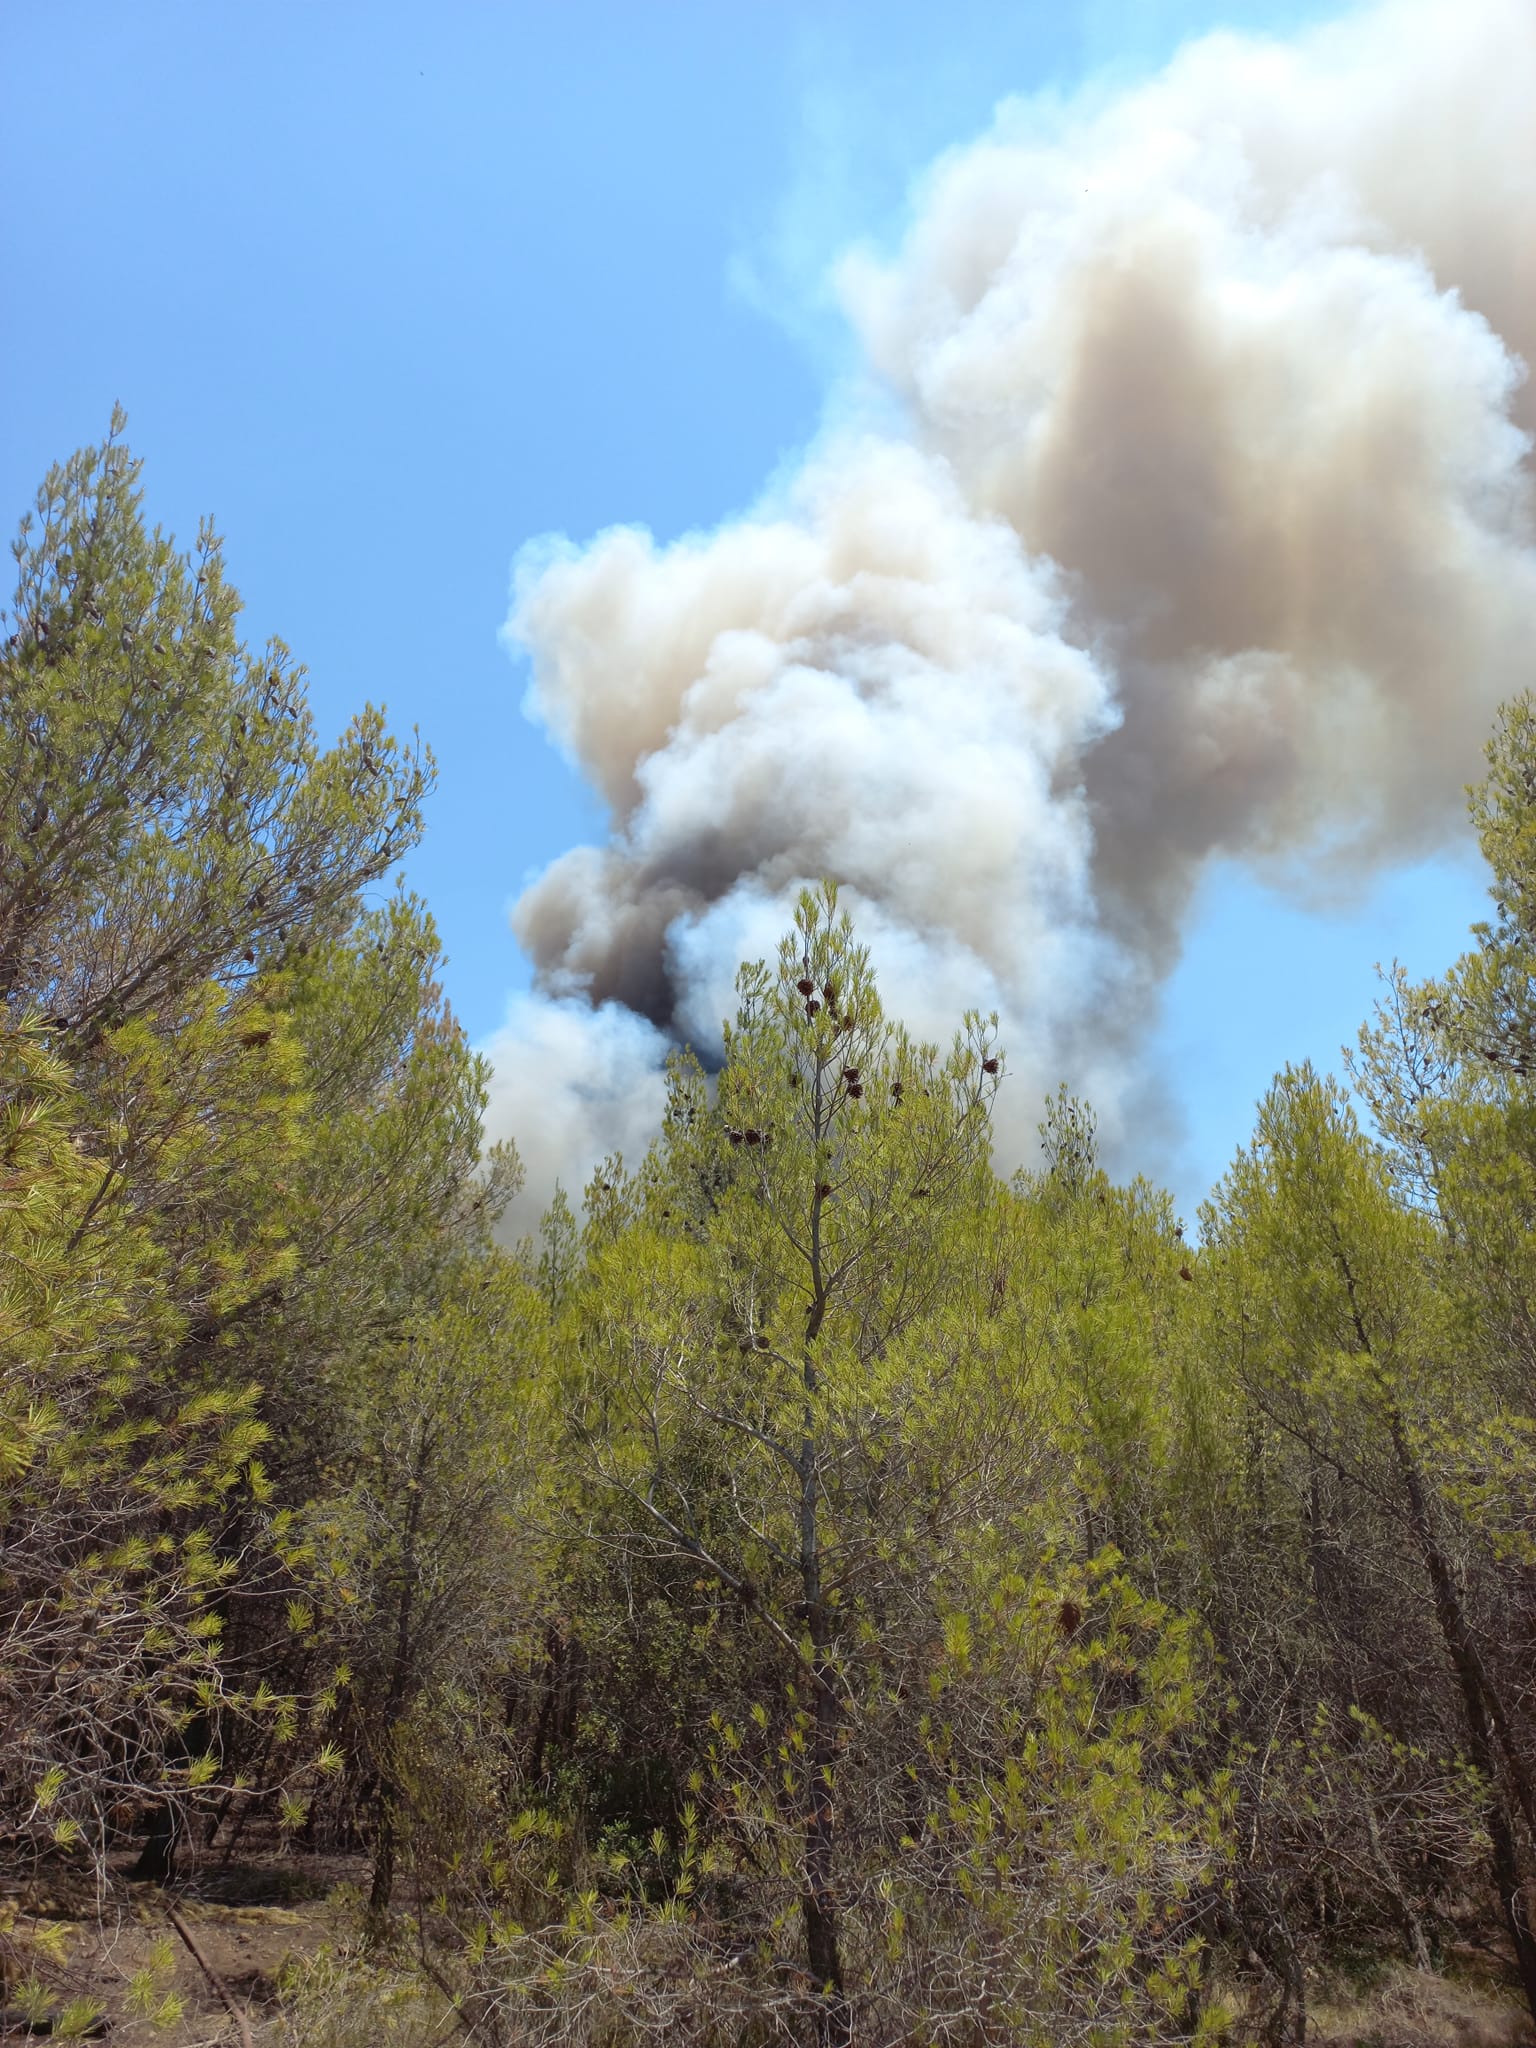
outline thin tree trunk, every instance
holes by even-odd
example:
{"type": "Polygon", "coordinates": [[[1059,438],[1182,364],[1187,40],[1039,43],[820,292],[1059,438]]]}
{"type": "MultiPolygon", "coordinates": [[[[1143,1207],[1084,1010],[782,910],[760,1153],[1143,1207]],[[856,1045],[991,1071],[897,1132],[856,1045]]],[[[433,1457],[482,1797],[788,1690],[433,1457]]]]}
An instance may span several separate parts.
{"type": "Polygon", "coordinates": [[[805,1613],[813,1650],[812,1732],[807,1758],[802,1912],[808,1968],[819,1998],[815,2024],[819,2048],[847,2048],[853,2039],[852,2010],[846,1993],[840,1949],[836,1897],[837,1820],[834,1793],[840,1723],[833,1631],[822,1584],[820,1533],[820,1470],[814,1404],[819,1384],[813,1349],[827,1311],[821,1264],[821,1194],[813,1197],[811,1236],[812,1299],[806,1319],[803,1383],[806,1397],[800,1456],[800,1564],[805,1613]]]}
{"type": "Polygon", "coordinates": [[[416,1543],[421,1495],[419,1472],[416,1490],[411,1494],[402,1549],[402,1572],[390,1682],[383,1708],[379,1766],[379,1810],[367,1918],[368,1933],[376,1939],[383,1931],[391,1901],[395,1875],[397,1836],[396,1803],[400,1794],[394,1766],[393,1744],[403,1714],[409,1687],[411,1638],[416,1572],[416,1543]]]}
{"type": "Polygon", "coordinates": [[[1303,2048],[1307,2030],[1306,1981],[1301,1955],[1289,1924],[1278,1886],[1269,1875],[1250,1870],[1239,1882],[1236,1909],[1236,1924],[1276,1985],[1276,2002],[1263,2023],[1262,2037],[1268,2048],[1303,2048]]]}
{"type": "MultiPolygon", "coordinates": [[[[1530,1923],[1513,1818],[1504,1787],[1507,1781],[1536,1848],[1536,1798],[1504,1706],[1480,1653],[1449,1561],[1436,1533],[1430,1499],[1394,1398],[1387,1394],[1387,1415],[1390,1437],[1407,1498],[1409,1517],[1430,1581],[1437,1621],[1461,1696],[1470,1760],[1487,1787],[1485,1815],[1490,1841],[1492,1872],[1530,2015],[1536,2022],[1536,1935],[1530,1923]],[[1495,1737],[1505,1759],[1506,1772],[1500,1773],[1495,1737]]],[[[1341,1253],[1340,1266],[1347,1290],[1355,1332],[1365,1355],[1374,1359],[1349,1262],[1341,1253]]]]}
{"type": "Polygon", "coordinates": [[[1422,1923],[1410,1897],[1400,1884],[1385,1851],[1371,1798],[1367,1791],[1365,1803],[1365,1817],[1373,1859],[1382,1882],[1393,1902],[1417,1968],[1428,1972],[1432,1967],[1432,1958],[1422,1923]]]}
{"type": "Polygon", "coordinates": [[[852,2039],[852,2014],[845,1987],[840,1950],[835,1891],[837,1827],[833,1780],[837,1762],[839,1723],[834,1670],[825,1607],[818,1601],[810,1616],[816,1687],[808,1757],[804,1863],[805,1887],[803,1913],[808,1967],[822,2002],[817,2017],[817,2039],[828,2048],[844,2048],[852,2039]]]}
{"type": "Polygon", "coordinates": [[[1427,1495],[1400,1418],[1393,1412],[1390,1431],[1408,1499],[1410,1516],[1431,1584],[1437,1618],[1461,1696],[1471,1762],[1487,1786],[1485,1817],[1489,1835],[1493,1876],[1529,2010],[1536,2021],[1536,1937],[1529,1922],[1526,1893],[1521,1876],[1516,1835],[1495,1748],[1494,1725],[1502,1723],[1503,1747],[1519,1808],[1530,1825],[1530,1785],[1507,1728],[1507,1720],[1477,1648],[1449,1561],[1435,1535],[1427,1495]]]}

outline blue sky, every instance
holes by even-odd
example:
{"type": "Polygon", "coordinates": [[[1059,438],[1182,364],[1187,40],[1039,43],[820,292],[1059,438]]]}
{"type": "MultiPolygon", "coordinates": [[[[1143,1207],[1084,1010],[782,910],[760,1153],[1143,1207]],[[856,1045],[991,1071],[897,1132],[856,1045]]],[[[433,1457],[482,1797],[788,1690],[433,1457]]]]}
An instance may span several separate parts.
{"type": "MultiPolygon", "coordinates": [[[[663,540],[741,507],[817,427],[843,344],[819,278],[846,241],[895,234],[909,182],[939,151],[976,133],[1000,96],[1150,68],[1189,33],[1216,25],[1288,27],[1325,9],[1151,0],[1037,4],[775,4],[355,5],[49,3],[0,13],[8,113],[0,148],[6,292],[0,306],[0,506],[14,520],[49,460],[100,434],[115,397],[127,406],[155,517],[189,537],[202,510],[216,513],[255,636],[278,630],[307,664],[321,725],[333,730],[365,696],[426,733],[442,767],[426,841],[408,871],[437,914],[450,956],[449,991],[473,1036],[488,1035],[527,974],[505,914],[524,878],[574,841],[602,833],[601,808],[520,712],[523,679],[498,641],[514,552],[533,535],[643,521],[663,540]]],[[[1444,965],[1482,901],[1476,866],[1452,859],[1391,877],[1346,912],[1306,915],[1236,875],[1212,876],[1158,1038],[1188,1132],[1171,1172],[1189,1204],[1247,1132],[1253,1099],[1286,1056],[1331,1062],[1370,1001],[1372,962],[1400,954],[1422,972],[1444,965]]]]}

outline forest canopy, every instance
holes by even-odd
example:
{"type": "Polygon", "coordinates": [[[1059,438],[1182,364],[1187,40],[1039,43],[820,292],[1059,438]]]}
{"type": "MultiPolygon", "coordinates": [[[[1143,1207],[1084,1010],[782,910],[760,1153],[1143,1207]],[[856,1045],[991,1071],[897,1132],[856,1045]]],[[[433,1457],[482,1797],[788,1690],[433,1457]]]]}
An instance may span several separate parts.
{"type": "Polygon", "coordinates": [[[392,2042],[522,2043],[1089,2044],[1304,2039],[1316,1985],[1365,1957],[1429,1975],[1466,1960],[1536,2009],[1536,707],[1506,706],[1471,804],[1493,900],[1464,957],[1422,985],[1395,970],[1339,1079],[1300,1064],[1279,1074],[1191,1237],[1157,1187],[1103,1170],[1091,1108],[1063,1091],[1044,1106],[1038,1159],[1004,1179],[990,1139],[1007,1050],[957,986],[952,1043],[923,1044],[883,1011],[874,969],[831,880],[802,892],[775,960],[744,964],[717,1074],[675,1052],[663,1127],[643,1159],[606,1161],[576,1208],[560,1194],[531,1241],[497,1229],[521,1169],[481,1133],[489,1076],[446,1004],[431,914],[395,877],[420,834],[432,756],[369,705],[324,749],[290,650],[246,645],[213,527],[187,553],[147,523],[120,417],[106,440],[50,472],[17,541],[0,688],[0,1959],[7,2013],[80,2034],[98,2015],[70,1992],[68,1922],[256,1854],[351,1859],[347,1936],[292,1973],[262,2025],[274,2043],[392,2042]]]}

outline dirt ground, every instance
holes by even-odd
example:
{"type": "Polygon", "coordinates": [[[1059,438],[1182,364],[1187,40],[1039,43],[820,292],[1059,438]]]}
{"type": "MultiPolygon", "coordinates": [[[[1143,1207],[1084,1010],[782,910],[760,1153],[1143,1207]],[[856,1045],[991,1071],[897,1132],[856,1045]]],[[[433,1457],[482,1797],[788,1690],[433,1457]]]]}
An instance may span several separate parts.
{"type": "MultiPolygon", "coordinates": [[[[50,1973],[55,1996],[99,2004],[105,2026],[92,2030],[119,2048],[230,2048],[241,2040],[238,2027],[170,1921],[165,1895],[152,1885],[126,1887],[125,1899],[99,1915],[94,1906],[54,1907],[47,1917],[64,1929],[68,1960],[63,1973],[50,1973]],[[155,2001],[173,1993],[182,2003],[182,2016],[168,2025],[133,2007],[130,1980],[156,1962],[157,1952],[166,1960],[152,1971],[155,2001]]],[[[344,1892],[366,1874],[366,1864],[350,1857],[272,1857],[192,1876],[174,1895],[175,1906],[202,1955],[245,2015],[257,2037],[275,2005],[278,1978],[286,1963],[342,1938],[354,1921],[344,1892]]],[[[10,2045],[38,2037],[15,2024],[0,2027],[0,2042],[10,2045]]]]}
{"type": "Polygon", "coordinates": [[[1393,1970],[1372,1992],[1353,1998],[1318,1998],[1309,2017],[1307,2040],[1321,2048],[1526,2048],[1536,2039],[1522,2005],[1512,1995],[1492,1987],[1403,1968],[1393,1970]]]}
{"type": "MultiPolygon", "coordinates": [[[[191,1874],[174,1894],[175,1905],[204,1959],[245,2016],[254,2048],[263,2048],[276,2037],[277,1986],[285,1964],[347,1938],[356,1928],[356,1901],[368,1867],[361,1858],[272,1855],[191,1874]]],[[[59,1997],[90,2000],[101,2008],[103,2023],[91,2031],[117,2048],[241,2048],[240,2028],[176,1931],[158,1887],[126,1886],[124,1903],[99,1916],[94,1907],[54,1905],[48,1916],[67,1933],[67,1965],[52,1986],[59,1997]],[[158,1956],[162,1959],[153,1972],[155,2001],[174,1993],[182,2011],[169,2025],[134,2007],[130,1982],[158,1956]]],[[[1490,1971],[1463,1969],[1450,1978],[1394,1966],[1369,1991],[1319,1985],[1311,1992],[1307,2040],[1318,2048],[1536,2048],[1536,2038],[1517,1998],[1490,1971]]],[[[6,2023],[0,2014],[0,2043],[9,2048],[38,2035],[6,2023]]]]}
{"type": "MultiPolygon", "coordinates": [[[[1391,1962],[1373,1968],[1361,1957],[1369,1983],[1352,1982],[1341,1976],[1308,1973],[1306,2041],[1310,2048],[1536,2048],[1536,2036],[1510,1970],[1495,1953],[1468,1947],[1448,1957],[1448,1975],[1391,1962]]],[[[1258,2033],[1263,2009],[1253,1982],[1218,1981],[1226,2000],[1238,2015],[1233,2040],[1247,2044],[1258,2033]]]]}

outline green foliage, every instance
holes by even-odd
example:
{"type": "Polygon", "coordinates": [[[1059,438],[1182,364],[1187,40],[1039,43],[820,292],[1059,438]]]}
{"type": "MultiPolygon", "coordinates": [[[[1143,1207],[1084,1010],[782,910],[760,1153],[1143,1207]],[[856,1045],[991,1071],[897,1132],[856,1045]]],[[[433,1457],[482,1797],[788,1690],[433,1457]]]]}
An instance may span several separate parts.
{"type": "MultiPolygon", "coordinates": [[[[1494,879],[1495,914],[1441,981],[1393,976],[1352,1068],[1358,1102],[1306,1066],[1283,1072],[1190,1244],[1165,1195],[1104,1170],[1092,1110],[1063,1089],[1046,1104],[1038,1165],[1004,1183],[992,1166],[997,1021],[964,1012],[947,1050],[915,1041],[891,1018],[832,884],[803,893],[776,961],[744,966],[719,1073],[675,1055],[664,1127],[638,1166],[606,1161],[578,1209],[558,1193],[536,1245],[498,1239],[517,1155],[481,1143],[489,1075],[447,1008],[431,915],[404,887],[375,888],[415,840],[432,764],[369,709],[322,751],[286,648],[247,649],[211,527],[190,556],[147,527],[118,418],[107,441],[50,473],[20,540],[0,695],[0,1961],[8,2007],[65,2035],[90,2029],[50,1898],[173,1876],[177,1849],[232,1858],[242,1841],[367,1855],[357,1942],[289,1973],[271,2040],[740,2044],[1299,2042],[1316,1968],[1397,1952],[1423,1969],[1470,1925],[1510,1956],[1536,2011],[1536,1734],[1528,1704],[1536,1621],[1536,710],[1508,707],[1472,808],[1494,879]]],[[[126,1989],[135,2016],[172,2026],[179,2012],[159,1953],[126,1989]]]]}
{"type": "MultiPolygon", "coordinates": [[[[1062,1105],[1079,1139],[1040,1181],[1009,1194],[991,1174],[989,1106],[1003,1066],[988,1022],[969,1016],[946,1056],[885,1020],[869,964],[830,888],[803,896],[776,970],[747,967],[714,1094],[688,1060],[675,1064],[666,1130],[638,1175],[609,1185],[580,1286],[570,1282],[565,1219],[555,1216],[543,1272],[561,1269],[557,1331],[583,1484],[570,1510],[588,1575],[592,1535],[613,1559],[642,1638],[672,1631],[666,1686],[698,1709],[649,1736],[669,1751],[673,1855],[698,1859],[694,1888],[748,1937],[760,1986],[798,1971],[795,2025],[896,2041],[942,2023],[973,2039],[1137,2040],[1152,2014],[1197,2024],[1204,1949],[1187,1904],[1220,1880],[1223,1792],[1188,1745],[1206,1677],[1198,1632],[1100,1559],[1081,1492],[1090,1438],[1103,1467],[1093,1497],[1150,1514],[1134,1448],[1163,1435],[1149,1363],[1116,1358],[1137,1307],[1180,1288],[1166,1209],[1140,1192],[1121,1198],[1092,1167],[1087,1119],[1062,1105]],[[1114,1929],[1114,1964],[1083,1974],[1079,1956],[1114,1929]]],[[[656,1973],[675,1966],[682,1866],[674,1863],[663,1900],[628,1906],[624,1940],[588,1935],[560,1966],[573,1986],[629,1969],[645,2011],[665,2002],[656,1973]]],[[[695,2011],[672,2010],[665,2025],[702,2040],[741,2008],[714,1980],[695,2011]]],[[[614,1585],[581,1636],[597,1649],[614,1585]]]]}
{"type": "Polygon", "coordinates": [[[141,521],[137,466],[119,444],[120,418],[108,442],[50,473],[16,546],[17,584],[0,680],[0,1129],[0,1625],[0,1859],[22,1884],[47,1888],[82,1861],[106,1878],[125,1832],[158,1815],[161,1872],[195,1813],[245,1818],[254,1803],[295,1827],[340,1750],[307,1741],[336,1710],[336,1642],[275,1662],[262,1656],[263,1614],[297,1589],[283,1529],[321,1475],[291,1455],[294,1432],[343,1342],[354,1345],[433,1311],[490,1231],[516,1162],[478,1159],[484,1078],[440,1000],[431,922],[406,896],[369,913],[360,894],[416,839],[431,760],[396,743],[370,708],[329,753],[317,747],[299,671],[280,645],[248,651],[211,527],[189,558],[141,521]]]}
{"type": "Polygon", "coordinates": [[[334,751],[319,752],[298,672],[279,642],[254,655],[236,640],[237,598],[225,580],[219,538],[206,522],[191,557],[141,521],[138,465],[121,445],[120,414],[106,443],[50,472],[14,546],[17,573],[0,695],[0,832],[7,854],[0,891],[0,989],[9,1001],[55,1014],[77,1042],[88,1045],[105,1026],[173,1006],[189,986],[213,978],[240,985],[304,945],[312,933],[341,931],[352,921],[359,885],[381,874],[416,837],[431,762],[398,748],[375,710],[364,711],[334,751]]]}

